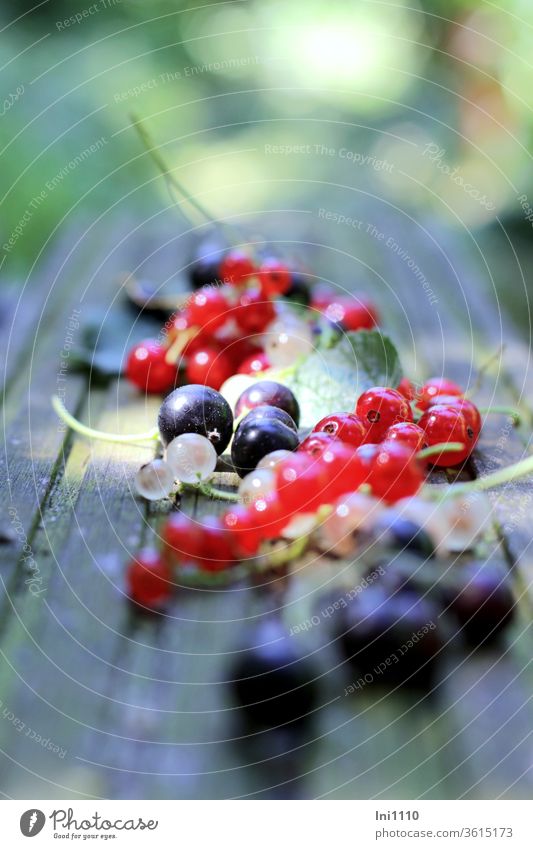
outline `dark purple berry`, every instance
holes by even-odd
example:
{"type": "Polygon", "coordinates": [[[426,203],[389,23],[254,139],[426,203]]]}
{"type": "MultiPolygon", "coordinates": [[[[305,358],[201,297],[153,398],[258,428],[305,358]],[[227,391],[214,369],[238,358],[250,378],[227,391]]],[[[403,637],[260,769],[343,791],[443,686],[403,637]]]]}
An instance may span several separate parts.
{"type": "Polygon", "coordinates": [[[237,417],[250,410],[259,406],[266,405],[277,407],[286,411],[298,426],[300,415],[299,406],[295,396],[289,388],[283,385],[273,381],[264,380],[256,383],[243,392],[236,403],[235,414],[237,417]]]}
{"type": "Polygon", "coordinates": [[[222,454],[229,443],[233,432],[233,417],[230,406],[221,394],[209,387],[203,385],[189,384],[174,390],[164,400],[159,410],[158,425],[162,441],[165,446],[179,435],[186,433],[196,433],[207,437],[212,443],[218,454],[222,454]]]}
{"type": "Polygon", "coordinates": [[[298,447],[299,441],[297,434],[294,430],[276,419],[264,419],[251,422],[245,425],[241,423],[234,436],[231,451],[232,462],[238,474],[243,477],[254,469],[262,458],[273,451],[282,450],[294,451],[298,447]]]}

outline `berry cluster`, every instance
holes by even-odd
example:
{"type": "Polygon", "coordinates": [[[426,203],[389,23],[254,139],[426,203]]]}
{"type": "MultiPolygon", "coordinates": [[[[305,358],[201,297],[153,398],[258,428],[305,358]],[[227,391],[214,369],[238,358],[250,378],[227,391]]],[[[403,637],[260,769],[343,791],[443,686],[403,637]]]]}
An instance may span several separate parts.
{"type": "MultiPolygon", "coordinates": [[[[299,403],[290,389],[274,381],[260,380],[245,390],[236,401],[234,412],[219,392],[201,385],[187,385],[171,392],[161,406],[158,424],[165,455],[143,466],[137,476],[137,490],[152,501],[171,493],[177,479],[181,485],[205,483],[215,470],[218,456],[231,444],[231,461],[241,480],[235,504],[220,517],[197,522],[180,513],[172,513],[163,530],[161,560],[150,554],[148,558],[158,586],[162,567],[170,571],[192,565],[203,572],[220,572],[261,553],[263,543],[280,538],[292,539],[304,536],[320,522],[322,538],[328,538],[328,551],[339,547],[372,513],[416,496],[424,482],[428,464],[441,466],[462,463],[476,444],[482,421],[476,405],[464,398],[459,387],[447,381],[429,380],[418,393],[404,381],[400,388],[375,387],[361,393],[352,412],[337,412],[322,418],[308,435],[299,439],[299,403]]],[[[130,580],[132,596],[146,605],[149,598],[142,595],[130,580]]],[[[138,575],[138,557],[132,564],[133,575],[138,575]]]]}
{"type": "Polygon", "coordinates": [[[205,246],[202,254],[190,264],[189,275],[193,293],[165,326],[161,341],[145,340],[134,347],[128,354],[125,370],[126,377],[134,386],[147,393],[166,394],[179,383],[202,384],[218,390],[233,374],[257,374],[271,367],[285,366],[312,350],[314,337],[320,330],[319,318],[323,315],[343,330],[371,329],[378,321],[376,307],[363,296],[354,295],[339,297],[331,290],[311,302],[309,279],[304,272],[274,257],[266,256],[256,261],[249,253],[234,249],[221,252],[205,246]],[[298,312],[288,309],[291,302],[300,304],[298,312]]]}

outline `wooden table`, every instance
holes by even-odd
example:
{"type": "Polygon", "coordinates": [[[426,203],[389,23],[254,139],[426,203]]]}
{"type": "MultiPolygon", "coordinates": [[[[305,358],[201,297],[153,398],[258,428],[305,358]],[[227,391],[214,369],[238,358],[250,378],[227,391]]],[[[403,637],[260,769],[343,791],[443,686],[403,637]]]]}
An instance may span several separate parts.
{"type": "MultiPolygon", "coordinates": [[[[0,502],[0,571],[2,590],[0,621],[0,793],[13,798],[225,798],[242,797],[413,798],[530,798],[533,791],[531,628],[532,527],[530,481],[492,492],[495,524],[487,543],[512,571],[520,612],[500,648],[469,655],[452,644],[446,653],[438,699],[369,690],[347,699],[317,658],[321,702],[309,736],[296,747],[283,737],[264,734],[240,743],[226,679],[230,654],[238,648],[244,626],[276,610],[288,626],[302,620],[307,592],[327,591],[345,567],[312,558],[300,564],[293,580],[272,582],[266,587],[239,585],[222,591],[179,591],[165,619],[134,616],[124,596],[124,567],[131,552],[152,539],[171,504],[145,505],[132,491],[132,477],[151,449],[89,442],[59,428],[49,397],[63,385],[68,409],[95,427],[132,432],[153,426],[159,402],[142,398],[120,381],[91,386],[61,358],[73,309],[84,320],[94,306],[113,308],[115,275],[125,268],[163,280],[187,263],[186,242],[166,213],[153,223],[117,222],[110,214],[65,236],[40,258],[24,288],[14,289],[0,339],[6,362],[2,491],[0,502]]],[[[399,210],[368,197],[354,197],[364,210],[364,227],[358,230],[322,218],[317,207],[257,217],[252,226],[305,252],[320,278],[372,294],[382,310],[383,325],[400,348],[407,374],[423,377],[442,372],[470,386],[489,355],[496,354],[476,396],[481,404],[510,404],[522,410],[522,428],[514,429],[506,415],[490,416],[469,473],[479,475],[522,457],[530,445],[532,385],[528,348],[505,314],[508,283],[490,280],[490,267],[473,242],[431,220],[420,226],[399,210]]],[[[223,506],[188,496],[181,506],[190,513],[219,512],[223,506]]],[[[328,186],[328,209],[343,209],[336,187],[328,186]]]]}

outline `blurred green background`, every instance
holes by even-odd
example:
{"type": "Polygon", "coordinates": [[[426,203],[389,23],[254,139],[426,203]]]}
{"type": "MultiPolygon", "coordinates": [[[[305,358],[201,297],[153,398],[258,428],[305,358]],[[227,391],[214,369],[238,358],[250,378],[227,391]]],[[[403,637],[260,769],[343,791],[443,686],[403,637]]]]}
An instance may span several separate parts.
{"type": "Polygon", "coordinates": [[[111,206],[148,216],[169,202],[163,184],[131,130],[130,112],[145,116],[177,175],[219,217],[302,204],[317,193],[317,181],[362,187],[417,216],[439,216],[452,227],[474,234],[492,249],[501,285],[528,268],[531,239],[528,204],[533,202],[531,155],[533,76],[530,47],[533,30],[533,4],[527,0],[496,2],[380,2],[376,0],[284,0],[229,2],[150,0],[45,1],[36,6],[21,0],[3,0],[0,13],[4,102],[0,109],[2,203],[0,223],[5,273],[25,275],[45,244],[77,216],[90,221],[111,206]]]}

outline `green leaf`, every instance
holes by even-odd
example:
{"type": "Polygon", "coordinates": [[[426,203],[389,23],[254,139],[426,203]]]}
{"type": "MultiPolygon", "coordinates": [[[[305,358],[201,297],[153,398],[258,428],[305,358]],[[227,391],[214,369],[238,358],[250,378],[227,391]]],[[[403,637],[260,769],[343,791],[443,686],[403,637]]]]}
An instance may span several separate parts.
{"type": "Polygon", "coordinates": [[[389,337],[378,331],[362,331],[346,333],[329,348],[316,350],[295,367],[291,373],[283,372],[278,379],[293,390],[301,407],[301,427],[311,427],[321,418],[333,412],[353,410],[358,396],[373,385],[397,387],[403,375],[397,350],[389,337]]]}
{"type": "Polygon", "coordinates": [[[91,371],[97,375],[107,378],[119,375],[128,352],[131,347],[145,338],[157,337],[163,322],[150,314],[140,313],[136,315],[127,303],[122,302],[109,312],[97,310],[91,311],[86,317],[80,330],[78,345],[71,350],[70,367],[85,371],[91,371]]]}

